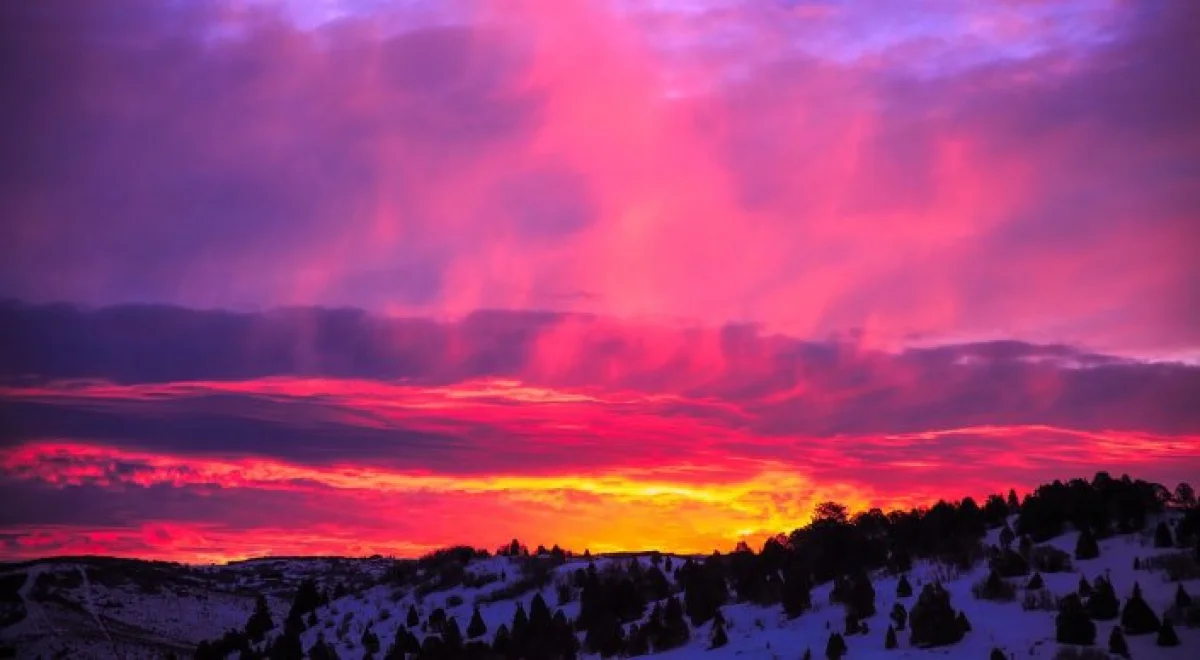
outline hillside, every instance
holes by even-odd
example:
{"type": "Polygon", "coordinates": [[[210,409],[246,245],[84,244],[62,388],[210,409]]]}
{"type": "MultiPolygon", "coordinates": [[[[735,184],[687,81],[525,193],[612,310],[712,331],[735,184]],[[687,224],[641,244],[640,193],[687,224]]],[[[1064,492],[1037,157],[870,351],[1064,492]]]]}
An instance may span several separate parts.
{"type": "MultiPolygon", "coordinates": [[[[792,573],[770,569],[758,583],[753,568],[771,553],[771,543],[759,554],[746,549],[713,558],[652,553],[596,557],[520,550],[495,554],[463,548],[450,549],[419,560],[320,558],[269,558],[215,566],[196,566],[94,557],[50,559],[0,567],[0,644],[6,655],[22,658],[111,658],[222,657],[221,636],[245,629],[260,595],[269,613],[269,631],[245,653],[294,658],[285,632],[294,626],[304,657],[322,657],[322,644],[339,658],[398,657],[408,648],[411,657],[489,657],[498,636],[516,640],[519,629],[543,631],[525,639],[555,637],[557,644],[580,648],[580,657],[598,657],[606,642],[621,655],[649,653],[665,658],[779,658],[824,657],[831,632],[844,633],[850,600],[834,594],[837,582],[803,577],[809,599],[795,606],[792,573]],[[721,595],[706,616],[700,595],[705,570],[715,577],[721,595]],[[717,604],[729,643],[711,650],[717,604]],[[688,612],[668,644],[673,598],[688,612]],[[476,607],[485,630],[471,624],[476,607]],[[620,640],[604,642],[606,629],[620,640]]],[[[1057,600],[1079,590],[1082,577],[1092,584],[1105,577],[1124,607],[1136,582],[1152,611],[1161,617],[1174,606],[1179,589],[1200,599],[1200,567],[1193,547],[1162,547],[1157,521],[1179,533],[1181,514],[1171,511],[1153,515],[1139,530],[1100,538],[1098,558],[1073,559],[1080,533],[1069,529],[1040,544],[1001,537],[1023,521],[1015,514],[985,532],[963,559],[917,558],[901,570],[879,566],[869,571],[874,613],[861,617],[867,631],[844,636],[849,658],[986,658],[996,648],[1011,658],[1054,658],[1063,651],[1056,641],[1057,600]],[[943,584],[953,609],[965,615],[971,629],[952,645],[916,649],[908,626],[897,632],[898,649],[885,649],[884,639],[897,602],[911,615],[925,585],[943,584]],[[1013,600],[983,600],[972,594],[1002,558],[1020,554],[1035,566],[1003,581],[1016,588],[1013,600]],[[1028,610],[1024,600],[1040,593],[1026,588],[1040,561],[1045,591],[1039,606],[1028,610]],[[896,595],[902,574],[912,587],[911,596],[896,595]]],[[[1155,633],[1126,636],[1133,658],[1189,658],[1200,650],[1200,606],[1173,613],[1180,646],[1157,646],[1155,633]]],[[[1116,620],[1096,620],[1095,649],[1105,649],[1116,620]]],[[[226,637],[227,651],[243,644],[240,631],[226,637]]]]}

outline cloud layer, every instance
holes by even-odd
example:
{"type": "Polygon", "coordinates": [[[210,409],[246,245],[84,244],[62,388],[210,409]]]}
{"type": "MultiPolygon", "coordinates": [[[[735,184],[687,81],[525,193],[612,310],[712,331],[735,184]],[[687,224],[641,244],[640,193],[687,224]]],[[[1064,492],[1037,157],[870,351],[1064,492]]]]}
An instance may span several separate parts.
{"type": "Polygon", "coordinates": [[[838,3],[713,3],[656,9],[530,1],[450,4],[438,15],[362,12],[314,27],[268,8],[217,11],[165,9],[154,3],[26,3],[5,9],[3,87],[18,90],[2,121],[13,138],[0,183],[10,219],[3,226],[2,288],[18,298],[103,303],[131,301],[246,308],[294,304],[350,305],[388,312],[461,315],[480,308],[541,309],[691,319],[710,324],[749,320],[795,336],[821,338],[856,328],[887,344],[919,336],[1080,343],[1110,351],[1174,355],[1197,350],[1196,265],[1200,91],[1185,67],[1197,59],[1197,10],[1188,3],[1065,2],[1057,13],[1014,1],[970,13],[955,4],[881,15],[838,3]]]}
{"type": "Polygon", "coordinates": [[[0,170],[0,312],[0,496],[0,553],[15,556],[98,551],[198,559],[276,552],[415,552],[452,541],[501,543],[516,534],[576,547],[710,549],[803,523],[813,500],[896,506],[1109,469],[1172,483],[1199,472],[1200,261],[1200,81],[1189,70],[1200,57],[1200,3],[1109,0],[896,3],[475,0],[417,3],[164,3],[147,0],[45,0],[0,5],[0,127],[5,147],[0,170]]]}
{"type": "Polygon", "coordinates": [[[808,342],[740,326],[687,329],[634,325],[578,314],[481,313],[457,322],[386,318],[351,310],[298,309],[255,315],[143,306],[94,310],[12,304],[1,308],[6,370],[0,393],[0,416],[6,420],[0,459],[0,489],[12,505],[0,520],[7,555],[84,551],[111,535],[111,549],[190,559],[250,555],[272,542],[276,552],[368,550],[409,554],[450,542],[495,542],[536,531],[546,542],[601,549],[661,547],[700,551],[727,547],[738,537],[757,538],[802,524],[814,502],[833,497],[860,507],[918,505],[951,493],[976,495],[1099,470],[1130,471],[1172,484],[1200,470],[1200,419],[1192,403],[1200,389],[1200,367],[1151,364],[1054,346],[1007,341],[884,352],[852,341],[808,342]],[[307,540],[279,540],[308,527],[324,530],[307,540]],[[151,532],[164,524],[172,531],[160,543],[151,532]]]}

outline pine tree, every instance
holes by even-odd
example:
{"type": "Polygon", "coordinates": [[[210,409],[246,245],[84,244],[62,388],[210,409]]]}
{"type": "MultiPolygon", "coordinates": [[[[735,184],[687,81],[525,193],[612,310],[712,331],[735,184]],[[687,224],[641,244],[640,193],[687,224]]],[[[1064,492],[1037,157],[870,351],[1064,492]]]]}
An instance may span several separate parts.
{"type": "Polygon", "coordinates": [[[710,648],[714,649],[722,647],[728,644],[728,638],[723,623],[720,621],[714,621],[710,648]]]}
{"type": "Polygon", "coordinates": [[[901,631],[905,630],[908,614],[903,605],[899,603],[895,603],[889,617],[894,623],[896,629],[901,631]]]}
{"type": "Polygon", "coordinates": [[[1182,583],[1179,583],[1175,595],[1175,602],[1178,609],[1182,611],[1191,605],[1193,601],[1191,597],[1184,588],[1182,583]]]}
{"type": "Polygon", "coordinates": [[[802,660],[812,660],[811,648],[806,648],[804,655],[802,656],[802,660]]]}
{"type": "Polygon", "coordinates": [[[1006,522],[999,534],[998,540],[1002,548],[1009,549],[1012,543],[1015,539],[1015,534],[1009,525],[1006,522]]]}
{"type": "Polygon", "coordinates": [[[1116,596],[1115,591],[1110,582],[1102,576],[1098,576],[1095,581],[1092,595],[1087,600],[1086,607],[1089,617],[1095,620],[1112,620],[1119,616],[1120,604],[1116,596]]]}
{"type": "Polygon", "coordinates": [[[1008,658],[1002,650],[994,647],[990,653],[989,660],[1009,660],[1008,658]]]}
{"type": "Polygon", "coordinates": [[[889,625],[886,632],[885,639],[885,649],[891,650],[898,648],[898,643],[895,630],[893,626],[889,625]]]}
{"type": "Polygon", "coordinates": [[[962,639],[964,632],[957,618],[957,614],[950,602],[950,594],[938,582],[924,585],[917,602],[909,614],[910,642],[914,647],[923,648],[954,644],[962,639]]]}
{"type": "Polygon", "coordinates": [[[1085,577],[1081,575],[1077,589],[1077,592],[1081,598],[1089,598],[1093,595],[1093,590],[1091,585],[1085,577]]]}
{"type": "Polygon", "coordinates": [[[373,631],[369,624],[364,631],[360,640],[363,647],[367,652],[373,654],[378,652],[380,648],[380,643],[377,636],[373,631]]]}
{"type": "Polygon", "coordinates": [[[262,641],[268,631],[274,628],[275,625],[270,613],[270,609],[264,596],[260,595],[256,599],[255,607],[245,626],[245,633],[250,640],[257,643],[262,641]]]}
{"type": "Polygon", "coordinates": [[[317,639],[313,646],[308,650],[308,657],[312,660],[336,660],[338,656],[334,650],[325,641],[323,633],[318,633],[317,639]]]}
{"type": "Polygon", "coordinates": [[[510,649],[510,637],[508,628],[505,624],[501,624],[497,629],[493,639],[492,650],[498,655],[504,656],[508,654],[510,649]]]}
{"type": "Polygon", "coordinates": [[[529,619],[522,604],[518,601],[510,633],[513,644],[519,648],[524,644],[529,630],[529,619]]]}
{"type": "Polygon", "coordinates": [[[1156,641],[1156,645],[1162,647],[1172,647],[1180,645],[1180,641],[1169,619],[1165,617],[1158,631],[1158,635],[1156,641]]]}
{"type": "Polygon", "coordinates": [[[1160,627],[1161,623],[1157,616],[1143,598],[1139,583],[1135,583],[1132,596],[1126,603],[1121,615],[1121,624],[1126,635],[1136,635],[1149,634],[1157,631],[1160,627]]]}
{"type": "Polygon", "coordinates": [[[912,586],[908,580],[906,575],[902,575],[897,585],[896,593],[897,597],[902,598],[911,597],[913,592],[912,586]]]}
{"type": "Polygon", "coordinates": [[[1010,489],[1007,498],[1007,503],[1010,513],[1017,513],[1020,509],[1020,504],[1014,489],[1010,489]]]}
{"type": "Polygon", "coordinates": [[[468,639],[474,639],[483,636],[487,631],[487,627],[482,618],[478,607],[475,607],[466,630],[468,639]]]}
{"type": "Polygon", "coordinates": [[[785,577],[782,587],[781,599],[783,608],[787,617],[793,620],[811,607],[811,588],[808,580],[799,570],[793,570],[785,577]]]}
{"type": "Polygon", "coordinates": [[[1077,540],[1075,548],[1074,555],[1076,560],[1088,560],[1096,558],[1100,555],[1098,544],[1089,526],[1084,526],[1077,540]]]}
{"type": "Polygon", "coordinates": [[[1069,594],[1060,601],[1059,610],[1055,620],[1057,642],[1065,644],[1088,645],[1094,644],[1096,632],[1096,626],[1089,617],[1079,598],[1076,594],[1069,594]]]}
{"type": "Polygon", "coordinates": [[[1170,529],[1165,521],[1160,521],[1156,527],[1155,532],[1155,548],[1169,548],[1174,546],[1174,539],[1170,529]]]}
{"type": "Polygon", "coordinates": [[[1038,590],[1044,588],[1044,580],[1040,573],[1041,572],[1035,572],[1026,585],[1026,590],[1038,590]]]}
{"type": "Polygon", "coordinates": [[[445,645],[449,649],[460,649],[463,644],[463,638],[455,617],[450,617],[444,625],[442,633],[442,639],[445,645]]]}
{"type": "Polygon", "coordinates": [[[1129,657],[1129,650],[1123,633],[1120,626],[1114,626],[1109,638],[1109,652],[1122,657],[1129,657]]]}
{"type": "Polygon", "coordinates": [[[958,614],[957,620],[960,630],[965,633],[972,630],[970,623],[965,614],[965,612],[960,610],[958,614]]]}
{"type": "Polygon", "coordinates": [[[837,633],[831,633],[828,639],[826,648],[825,655],[828,660],[838,660],[844,656],[848,649],[843,637],[837,633]]]}
{"type": "Polygon", "coordinates": [[[420,622],[420,617],[414,605],[410,605],[407,615],[407,619],[406,623],[408,628],[415,628],[419,626],[420,622]]]}

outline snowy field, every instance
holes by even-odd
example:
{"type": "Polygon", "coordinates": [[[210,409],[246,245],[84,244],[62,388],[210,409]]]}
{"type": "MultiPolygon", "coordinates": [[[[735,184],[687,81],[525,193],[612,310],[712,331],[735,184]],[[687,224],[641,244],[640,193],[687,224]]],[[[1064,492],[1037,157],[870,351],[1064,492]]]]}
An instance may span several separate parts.
{"type": "MultiPolygon", "coordinates": [[[[520,558],[492,557],[469,562],[467,583],[482,586],[416,590],[412,585],[397,587],[387,579],[389,559],[264,559],[219,566],[198,567],[96,558],[53,560],[0,567],[3,603],[0,645],[20,658],[135,658],[190,657],[199,641],[217,638],[228,629],[243,629],[259,593],[267,599],[278,635],[298,584],[310,577],[324,590],[339,587],[346,592],[315,611],[316,624],[301,635],[306,650],[322,636],[341,658],[364,658],[362,636],[369,625],[386,651],[413,606],[424,620],[436,608],[442,608],[464,631],[476,605],[487,627],[486,641],[502,624],[511,625],[518,601],[528,610],[535,591],[493,601],[495,591],[511,587],[522,578],[520,558]]],[[[973,628],[957,645],[927,650],[911,648],[907,631],[898,633],[899,649],[884,650],[884,637],[893,603],[901,602],[910,610],[917,596],[896,599],[896,576],[873,575],[877,614],[866,620],[870,632],[846,637],[849,658],[987,658],[994,647],[1014,658],[1053,658],[1056,654],[1054,612],[1022,610],[1020,588],[1017,601],[1000,603],[973,598],[971,586],[988,575],[986,562],[961,575],[944,566],[918,562],[908,576],[917,595],[926,582],[941,581],[952,595],[952,605],[966,614],[973,628]]],[[[729,645],[709,650],[710,624],[692,629],[689,644],[660,655],[664,658],[775,658],[799,660],[807,649],[822,659],[830,631],[842,632],[843,607],[829,603],[830,583],[812,589],[813,610],[788,621],[781,608],[729,603],[723,607],[729,645]]],[[[1081,577],[1108,576],[1123,602],[1138,581],[1148,602],[1159,615],[1173,603],[1177,585],[1159,571],[1133,570],[1133,562],[1180,550],[1155,550],[1150,535],[1138,534],[1102,539],[1100,558],[1073,562],[1072,572],[1043,574],[1046,586],[1056,597],[1075,591],[1081,577]]],[[[578,589],[569,602],[560,603],[558,583],[569,583],[573,572],[593,562],[601,572],[613,561],[627,566],[633,556],[566,559],[540,593],[550,607],[573,619],[579,612],[578,589]]],[[[1155,635],[1127,637],[1132,658],[1200,658],[1200,630],[1175,625],[1183,644],[1172,649],[1155,646],[1155,635]]],[[[1115,622],[1097,622],[1097,648],[1106,649],[1109,634],[1115,622]]],[[[1047,543],[1071,553],[1077,536],[1069,532],[1047,543]]],[[[1188,593],[1200,598],[1200,579],[1182,582],[1188,593]]],[[[651,560],[643,554],[637,560],[648,568],[651,560]]],[[[995,544],[997,531],[993,530],[985,542],[995,544]]],[[[682,557],[671,557],[675,567],[684,563],[682,557]]],[[[1013,583],[1022,586],[1028,578],[1016,578],[1013,583]]]]}

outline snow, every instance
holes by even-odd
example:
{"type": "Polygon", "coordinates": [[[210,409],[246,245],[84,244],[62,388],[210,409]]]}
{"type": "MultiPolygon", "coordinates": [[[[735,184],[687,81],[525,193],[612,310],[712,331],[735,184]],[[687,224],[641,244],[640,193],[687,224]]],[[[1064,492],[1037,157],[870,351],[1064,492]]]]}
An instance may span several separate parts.
{"type": "MultiPolygon", "coordinates": [[[[316,610],[317,625],[302,634],[303,647],[310,648],[321,634],[343,659],[363,657],[361,637],[369,625],[386,650],[414,605],[423,619],[440,606],[464,633],[476,604],[487,627],[487,641],[502,624],[510,625],[519,601],[528,609],[535,592],[493,602],[480,602],[522,579],[521,559],[500,556],[470,561],[465,570],[472,585],[482,576],[496,576],[498,580],[476,587],[459,586],[418,596],[414,588],[398,588],[385,581],[389,560],[314,558],[264,559],[220,566],[178,567],[148,574],[157,581],[126,579],[125,570],[137,578],[137,566],[104,567],[89,560],[41,562],[16,568],[0,568],[0,575],[24,571],[26,579],[17,593],[26,605],[27,617],[0,630],[0,645],[17,648],[17,658],[66,654],[72,657],[160,657],[165,649],[185,656],[200,640],[218,638],[226,629],[244,627],[259,593],[266,594],[278,635],[297,584],[310,576],[324,589],[339,583],[362,586],[316,610]],[[38,585],[46,574],[62,578],[47,588],[38,585]]],[[[973,628],[958,645],[936,649],[913,649],[908,643],[908,630],[898,632],[899,649],[885,651],[883,642],[899,576],[873,575],[877,614],[867,620],[869,634],[845,636],[850,658],[986,658],[994,646],[1017,658],[1054,658],[1054,612],[1022,610],[1020,600],[1004,603],[976,600],[970,588],[988,574],[984,562],[960,575],[942,566],[919,562],[908,575],[917,595],[924,583],[940,579],[951,595],[953,607],[964,611],[973,628]]],[[[830,631],[843,631],[843,609],[829,602],[830,583],[812,589],[813,610],[789,621],[780,608],[730,603],[722,608],[730,644],[720,649],[708,650],[711,623],[693,629],[688,645],[659,655],[667,660],[742,658],[799,658],[807,648],[820,659],[830,631]]],[[[1100,558],[1075,562],[1071,572],[1042,574],[1046,586],[1056,597],[1075,591],[1081,575],[1090,581],[1100,574],[1108,575],[1123,602],[1137,580],[1153,609],[1160,614],[1173,602],[1176,585],[1159,572],[1133,571],[1133,560],[1179,551],[1154,549],[1148,533],[1102,539],[1100,558]]],[[[579,612],[578,589],[570,602],[559,605],[556,586],[592,561],[601,572],[613,564],[627,565],[633,556],[597,557],[591,560],[574,557],[554,569],[546,586],[538,591],[553,611],[560,608],[572,620],[579,612]]],[[[1200,630],[1175,625],[1183,645],[1171,649],[1156,647],[1154,635],[1126,637],[1134,658],[1193,658],[1200,648],[1200,630]]],[[[1077,534],[1069,532],[1047,543],[1072,554],[1077,534]]],[[[1097,645],[1104,649],[1114,622],[1097,622],[1097,645]]],[[[1190,594],[1200,597],[1200,579],[1183,582],[1190,594]]],[[[642,554],[637,559],[648,569],[651,557],[642,554]]],[[[916,595],[900,600],[910,610],[916,595]]],[[[984,542],[996,543],[997,529],[984,542]]],[[[672,557],[676,567],[686,558],[672,557]]],[[[1013,581],[1023,588],[1025,578],[1013,581]]]]}

